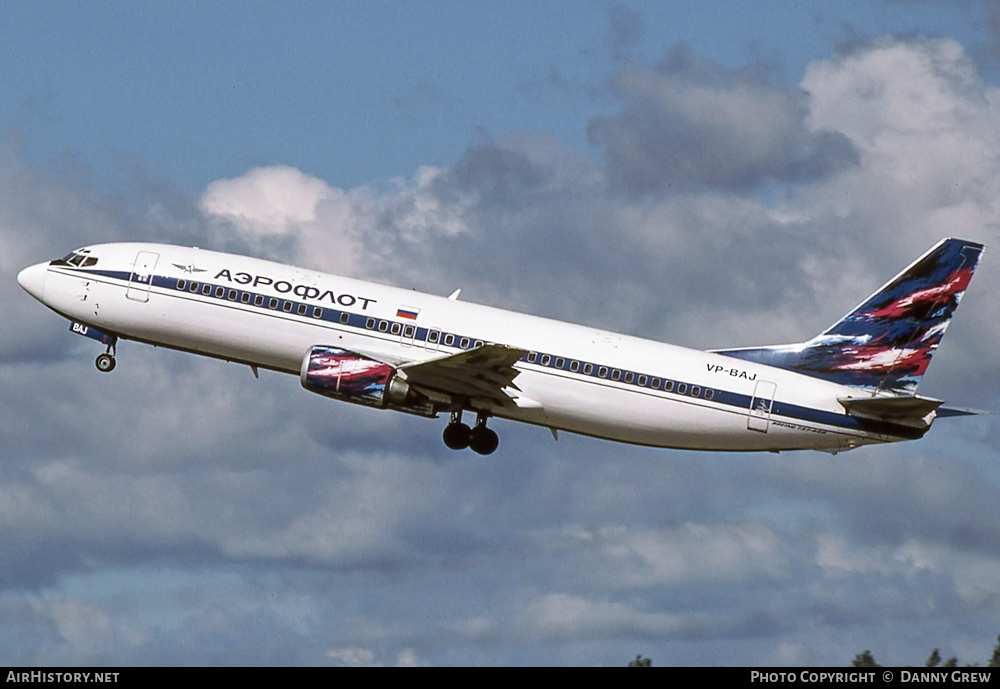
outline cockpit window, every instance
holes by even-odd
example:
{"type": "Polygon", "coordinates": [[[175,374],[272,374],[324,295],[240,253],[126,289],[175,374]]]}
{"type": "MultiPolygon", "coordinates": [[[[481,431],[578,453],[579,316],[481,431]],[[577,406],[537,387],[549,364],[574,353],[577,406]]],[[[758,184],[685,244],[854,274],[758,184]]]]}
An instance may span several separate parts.
{"type": "Polygon", "coordinates": [[[74,251],[62,258],[51,262],[56,265],[66,265],[76,267],[90,267],[96,265],[98,258],[89,255],[90,249],[80,249],[74,251]]]}

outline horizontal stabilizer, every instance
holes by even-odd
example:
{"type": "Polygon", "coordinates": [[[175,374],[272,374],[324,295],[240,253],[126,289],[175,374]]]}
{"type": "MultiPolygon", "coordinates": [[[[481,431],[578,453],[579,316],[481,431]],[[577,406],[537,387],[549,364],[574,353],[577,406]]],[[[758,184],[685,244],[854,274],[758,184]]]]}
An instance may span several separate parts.
{"type": "Polygon", "coordinates": [[[922,428],[928,428],[935,417],[935,412],[943,402],[936,399],[914,396],[893,397],[838,398],[838,400],[850,416],[867,419],[886,421],[922,428]]]}
{"type": "Polygon", "coordinates": [[[943,406],[937,410],[937,417],[942,418],[961,416],[984,415],[992,415],[991,411],[966,408],[945,407],[943,406]]]}

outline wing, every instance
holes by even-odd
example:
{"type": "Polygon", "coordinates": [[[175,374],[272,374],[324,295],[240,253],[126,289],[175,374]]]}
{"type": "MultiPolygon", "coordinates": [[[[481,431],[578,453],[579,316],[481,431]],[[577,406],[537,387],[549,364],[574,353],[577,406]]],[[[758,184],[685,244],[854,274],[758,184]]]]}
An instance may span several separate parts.
{"type": "Polygon", "coordinates": [[[524,405],[525,399],[505,389],[519,390],[512,382],[520,372],[513,365],[526,354],[527,350],[496,344],[486,344],[470,350],[429,360],[402,365],[398,370],[409,384],[418,388],[473,399],[486,400],[495,405],[506,408],[524,405]]]}

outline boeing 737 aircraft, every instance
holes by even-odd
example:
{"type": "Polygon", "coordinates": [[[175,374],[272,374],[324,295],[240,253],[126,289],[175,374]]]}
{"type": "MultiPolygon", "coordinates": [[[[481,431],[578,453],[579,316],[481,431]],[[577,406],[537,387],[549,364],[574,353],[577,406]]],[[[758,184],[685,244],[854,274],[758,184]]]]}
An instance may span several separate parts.
{"type": "Polygon", "coordinates": [[[103,342],[107,348],[95,361],[100,372],[113,370],[118,340],[133,340],[250,365],[298,375],[306,390],[339,400],[430,417],[450,414],[443,438],[447,447],[491,454],[499,440],[486,421],[496,417],[610,440],[652,446],[700,450],[763,451],[814,449],[836,452],[863,445],[921,438],[936,417],[974,413],[942,406],[942,401],[916,395],[916,389],[971,279],[984,247],[969,241],[946,238],[839,321],[806,343],[704,352],[460,301],[457,294],[444,298],[230,254],[167,245],[126,243],[90,246],[22,270],[17,281],[34,298],[68,320],[72,331],[103,342]],[[476,416],[472,428],[462,421],[465,411],[476,416]]]}

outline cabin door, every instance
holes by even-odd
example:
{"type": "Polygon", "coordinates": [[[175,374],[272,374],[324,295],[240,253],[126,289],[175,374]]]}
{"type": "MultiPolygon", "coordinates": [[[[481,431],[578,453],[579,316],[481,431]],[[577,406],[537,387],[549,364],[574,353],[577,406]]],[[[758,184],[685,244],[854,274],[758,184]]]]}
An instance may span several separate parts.
{"type": "Polygon", "coordinates": [[[148,302],[153,272],[160,254],[141,250],[136,257],[126,293],[127,298],[135,301],[148,302]]]}
{"type": "Polygon", "coordinates": [[[756,384],[748,412],[748,429],[755,431],[766,433],[768,429],[773,406],[773,402],[776,389],[776,383],[760,380],[756,384]]]}

